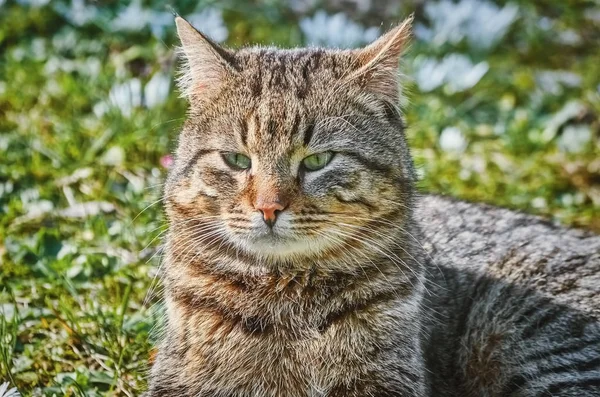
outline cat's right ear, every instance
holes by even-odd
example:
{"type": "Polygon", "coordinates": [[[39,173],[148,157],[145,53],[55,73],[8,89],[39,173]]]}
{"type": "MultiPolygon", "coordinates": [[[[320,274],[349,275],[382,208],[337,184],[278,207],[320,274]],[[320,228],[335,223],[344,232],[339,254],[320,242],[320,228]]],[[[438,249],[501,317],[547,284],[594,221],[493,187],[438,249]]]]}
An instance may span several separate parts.
{"type": "Polygon", "coordinates": [[[181,43],[180,53],[183,59],[180,75],[178,79],[178,85],[182,96],[191,101],[194,99],[217,91],[226,78],[228,73],[234,72],[231,62],[233,58],[233,54],[229,51],[221,47],[196,29],[187,21],[181,17],[177,16],[175,20],[177,28],[177,32],[181,43]]]}
{"type": "Polygon", "coordinates": [[[356,57],[356,61],[357,69],[347,78],[350,80],[360,81],[365,88],[372,92],[383,96],[395,103],[399,98],[399,71],[398,69],[400,57],[410,40],[412,30],[411,28],[414,16],[412,15],[398,26],[389,31],[369,45],[363,48],[353,52],[356,57]]]}

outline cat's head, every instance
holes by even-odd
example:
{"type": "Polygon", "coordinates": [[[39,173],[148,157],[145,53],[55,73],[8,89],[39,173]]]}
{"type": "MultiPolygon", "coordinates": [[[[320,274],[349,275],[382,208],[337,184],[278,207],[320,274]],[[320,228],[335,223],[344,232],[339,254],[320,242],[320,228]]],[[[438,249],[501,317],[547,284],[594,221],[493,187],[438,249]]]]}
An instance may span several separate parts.
{"type": "Polygon", "coordinates": [[[196,244],[196,250],[209,244],[258,258],[262,262],[287,261],[297,258],[317,258],[382,239],[407,220],[410,212],[414,176],[397,102],[399,98],[398,61],[410,34],[410,19],[393,29],[370,45],[358,50],[247,48],[236,50],[222,48],[197,31],[181,17],[176,19],[184,65],[179,82],[181,91],[190,103],[189,116],[180,135],[175,164],[169,175],[165,193],[172,240],[186,240],[185,246],[196,244]]]}

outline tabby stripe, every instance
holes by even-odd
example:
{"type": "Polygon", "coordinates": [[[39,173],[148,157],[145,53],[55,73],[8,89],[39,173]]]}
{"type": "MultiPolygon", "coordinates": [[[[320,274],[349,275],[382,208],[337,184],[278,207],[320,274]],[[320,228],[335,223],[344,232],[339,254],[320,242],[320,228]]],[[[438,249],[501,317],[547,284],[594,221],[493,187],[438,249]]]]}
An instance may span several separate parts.
{"type": "Polygon", "coordinates": [[[467,298],[463,300],[464,304],[460,311],[461,315],[458,321],[458,325],[456,335],[465,335],[471,319],[472,314],[474,311],[474,307],[475,303],[480,301],[485,292],[490,290],[491,280],[486,278],[481,279],[481,277],[475,284],[475,288],[473,289],[471,294],[467,298]]]}
{"type": "MultiPolygon", "coordinates": [[[[506,305],[506,300],[496,298],[492,301],[493,305],[487,312],[489,321],[493,321],[495,318],[499,318],[512,320],[514,313],[509,311],[507,312],[502,310],[506,305]]],[[[503,287],[499,293],[500,296],[516,296],[512,291],[516,288],[513,284],[509,284],[503,287]]]]}
{"type": "Polygon", "coordinates": [[[268,135],[268,137],[272,139],[273,138],[276,136],[276,124],[274,120],[272,119],[271,119],[267,122],[267,126],[266,131],[268,135]]]}
{"type": "Polygon", "coordinates": [[[575,362],[569,362],[553,367],[545,368],[537,373],[540,375],[556,374],[566,372],[583,372],[591,370],[600,368],[600,356],[590,359],[586,359],[575,362]]]}
{"type": "Polygon", "coordinates": [[[287,81],[287,63],[285,62],[280,62],[278,72],[279,72],[281,77],[279,78],[285,79],[283,80],[287,81]]]}
{"type": "Polygon", "coordinates": [[[559,356],[561,355],[577,353],[586,348],[591,347],[595,347],[600,346],[600,338],[596,339],[588,340],[579,339],[550,349],[549,351],[548,349],[538,352],[530,353],[523,358],[528,361],[530,360],[543,359],[553,356],[559,356]]]}
{"type": "MultiPolygon", "coordinates": [[[[176,385],[168,379],[163,382],[154,382],[151,387],[147,395],[150,396],[166,396],[170,395],[181,396],[187,396],[188,391],[186,386],[182,386],[176,385]]],[[[163,349],[168,355],[169,349],[163,349]]],[[[164,374],[158,374],[158,372],[155,376],[161,376],[164,374]]]]}
{"type": "Polygon", "coordinates": [[[231,227],[240,230],[253,230],[254,228],[250,226],[245,225],[235,224],[231,223],[233,224],[230,224],[231,227]]]}
{"type": "Polygon", "coordinates": [[[256,136],[260,135],[259,134],[262,130],[261,120],[260,119],[258,113],[254,113],[254,135],[256,136]]]}
{"type": "MultiPolygon", "coordinates": [[[[541,375],[555,375],[562,372],[575,371],[582,372],[597,368],[597,367],[600,362],[600,357],[586,362],[564,364],[560,366],[551,368],[547,368],[539,372],[528,377],[522,374],[512,377],[508,384],[500,395],[512,396],[517,391],[521,389],[529,382],[538,380],[541,375]]],[[[575,387],[578,380],[561,381],[553,385],[557,386],[554,392],[560,391],[561,388],[570,386],[575,387]]],[[[551,396],[545,392],[539,396],[551,396]]],[[[597,379],[593,378],[592,381],[600,381],[600,378],[597,379]]],[[[578,374],[574,374],[575,377],[578,374]]]]}
{"type": "Polygon", "coordinates": [[[386,116],[387,119],[390,120],[399,121],[402,125],[403,130],[405,128],[404,127],[401,116],[398,110],[393,104],[388,102],[389,101],[384,101],[384,109],[386,116]]]}
{"type": "Polygon", "coordinates": [[[563,313],[565,309],[559,306],[551,307],[544,310],[542,309],[540,313],[530,321],[529,325],[522,329],[521,333],[524,340],[531,338],[539,332],[543,330],[549,325],[553,323],[555,319],[563,313]]]}
{"type": "MultiPolygon", "coordinates": [[[[172,197],[168,197],[167,202],[178,212],[188,217],[192,218],[197,215],[194,214],[195,208],[187,207],[184,206],[178,202],[172,197]]],[[[196,199],[200,197],[204,197],[211,200],[211,203],[215,198],[215,196],[212,196],[203,192],[198,192],[198,194],[193,198],[196,199]]],[[[197,223],[201,223],[201,221],[197,219],[197,223]]]]}
{"type": "Polygon", "coordinates": [[[321,325],[318,327],[320,332],[324,332],[333,324],[342,320],[350,315],[370,308],[378,304],[387,302],[391,300],[396,299],[400,296],[405,296],[407,292],[406,288],[401,290],[397,289],[395,290],[390,290],[381,292],[373,295],[363,300],[350,303],[344,307],[340,308],[329,313],[325,318],[321,325]]]}
{"type": "Polygon", "coordinates": [[[292,124],[290,137],[293,139],[297,136],[300,124],[300,116],[297,112],[294,117],[293,124],[292,124]]]}
{"type": "Polygon", "coordinates": [[[314,224],[312,225],[302,225],[294,226],[292,229],[292,231],[301,230],[314,230],[319,228],[319,224],[314,224]]]}
{"type": "Polygon", "coordinates": [[[181,175],[187,177],[202,157],[210,153],[214,152],[214,150],[200,150],[195,153],[182,170],[180,174],[181,175]]]}
{"type": "Polygon", "coordinates": [[[391,167],[377,162],[378,161],[371,160],[356,152],[340,152],[343,154],[355,160],[360,163],[367,168],[374,171],[378,171],[383,173],[387,175],[391,174],[391,167]]]}
{"type": "Polygon", "coordinates": [[[303,141],[305,146],[308,146],[313,137],[315,125],[313,124],[309,124],[305,130],[303,134],[303,141]]]}
{"type": "Polygon", "coordinates": [[[557,393],[569,388],[577,388],[580,392],[585,390],[590,391],[596,391],[600,390],[600,377],[595,377],[591,378],[583,378],[568,380],[563,381],[554,383],[547,388],[544,392],[537,395],[540,397],[549,397],[553,396],[557,393]]]}
{"type": "MultiPolygon", "coordinates": [[[[364,103],[362,102],[357,101],[353,101],[352,103],[351,101],[351,106],[358,110],[358,112],[359,112],[371,118],[381,119],[381,113],[371,108],[364,103]]],[[[378,105],[379,101],[377,101],[378,105]]]]}
{"type": "Polygon", "coordinates": [[[340,202],[347,204],[356,204],[361,205],[365,207],[370,210],[375,210],[376,208],[375,206],[361,198],[351,199],[345,199],[339,194],[335,194],[334,197],[340,202]]]}
{"type": "Polygon", "coordinates": [[[302,81],[298,85],[296,91],[296,95],[298,99],[304,99],[310,87],[310,72],[318,67],[322,53],[321,51],[317,51],[310,55],[304,57],[301,74],[302,74],[302,81]]]}
{"type": "Polygon", "coordinates": [[[262,87],[263,79],[262,74],[263,72],[261,67],[257,68],[258,74],[257,78],[252,80],[251,85],[251,93],[252,97],[257,98],[261,96],[262,92],[262,87]]]}
{"type": "Polygon", "coordinates": [[[499,395],[504,396],[513,396],[513,394],[522,389],[526,383],[530,381],[531,379],[522,374],[514,376],[509,380],[507,385],[503,389],[499,395]]]}
{"type": "MultiPolygon", "coordinates": [[[[388,102],[378,101],[374,104],[379,108],[382,108],[384,115],[382,115],[381,111],[378,111],[369,107],[363,103],[359,102],[352,102],[352,104],[361,113],[372,119],[377,120],[380,122],[398,121],[398,117],[389,118],[390,113],[389,108],[390,105],[387,105],[388,102]]],[[[390,145],[386,144],[384,141],[380,141],[379,146],[386,150],[392,151],[392,152],[396,149],[390,145]]],[[[401,123],[402,130],[404,126],[401,123]]]]}
{"type": "Polygon", "coordinates": [[[268,320],[257,316],[247,317],[240,313],[233,311],[228,307],[209,297],[203,296],[198,296],[185,291],[173,294],[173,299],[179,302],[192,311],[203,310],[214,316],[217,316],[233,325],[238,325],[246,332],[251,334],[262,333],[271,330],[272,326],[268,320]]]}
{"type": "Polygon", "coordinates": [[[230,216],[232,217],[227,217],[226,220],[231,221],[248,222],[248,218],[247,217],[239,216],[230,216]]]}
{"type": "Polygon", "coordinates": [[[240,136],[243,146],[247,146],[248,126],[248,124],[247,119],[244,118],[240,123],[240,136]]]}
{"type": "MultiPolygon", "coordinates": [[[[534,300],[529,300],[530,305],[526,311],[520,311],[516,320],[516,324],[521,324],[525,323],[526,327],[531,321],[531,317],[537,313],[539,313],[542,309],[548,305],[548,301],[545,299],[541,300],[537,300],[533,299],[534,300]]],[[[528,290],[527,293],[523,295],[518,297],[520,301],[527,301],[527,299],[532,293],[528,290]]]]}

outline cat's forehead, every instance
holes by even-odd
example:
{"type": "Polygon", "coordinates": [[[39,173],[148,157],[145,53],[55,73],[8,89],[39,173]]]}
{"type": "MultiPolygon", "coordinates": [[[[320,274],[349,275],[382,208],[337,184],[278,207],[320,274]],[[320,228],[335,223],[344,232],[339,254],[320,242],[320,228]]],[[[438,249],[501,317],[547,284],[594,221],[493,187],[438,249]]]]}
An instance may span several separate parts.
{"type": "Polygon", "coordinates": [[[248,47],[240,50],[235,54],[244,62],[244,66],[253,72],[253,68],[259,68],[263,71],[273,74],[288,75],[298,75],[306,78],[310,72],[328,74],[338,77],[342,77],[347,72],[350,67],[352,62],[352,58],[349,51],[324,49],[325,48],[307,48],[285,49],[270,47],[248,47]]]}
{"type": "Polygon", "coordinates": [[[308,48],[285,50],[270,48],[248,48],[239,51],[236,55],[237,61],[237,77],[231,81],[230,92],[235,97],[231,99],[238,108],[224,117],[241,121],[240,129],[247,144],[265,155],[271,156],[275,152],[282,153],[292,148],[301,146],[309,141],[316,124],[325,118],[342,115],[348,110],[344,108],[344,94],[339,89],[344,77],[348,72],[351,61],[348,55],[342,51],[308,48]],[[337,95],[333,95],[336,91],[340,91],[337,95]]]}
{"type": "Polygon", "coordinates": [[[296,49],[256,48],[247,48],[239,51],[236,55],[240,76],[253,88],[253,94],[258,95],[269,92],[274,93],[292,90],[299,99],[303,99],[311,90],[319,89],[323,90],[330,89],[347,74],[351,67],[352,59],[347,52],[333,50],[304,48],[296,49]]]}

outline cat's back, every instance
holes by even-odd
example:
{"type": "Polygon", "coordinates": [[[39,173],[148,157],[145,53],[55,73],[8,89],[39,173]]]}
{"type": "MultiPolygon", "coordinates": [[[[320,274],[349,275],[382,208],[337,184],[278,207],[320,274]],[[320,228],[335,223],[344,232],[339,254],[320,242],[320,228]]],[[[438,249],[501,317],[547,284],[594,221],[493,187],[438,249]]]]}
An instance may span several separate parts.
{"type": "Polygon", "coordinates": [[[492,278],[534,289],[554,296],[560,302],[600,318],[600,237],[590,232],[557,226],[541,218],[487,205],[468,203],[441,196],[425,195],[419,199],[416,215],[425,237],[424,245],[436,264],[474,273],[484,273],[492,278]]]}

